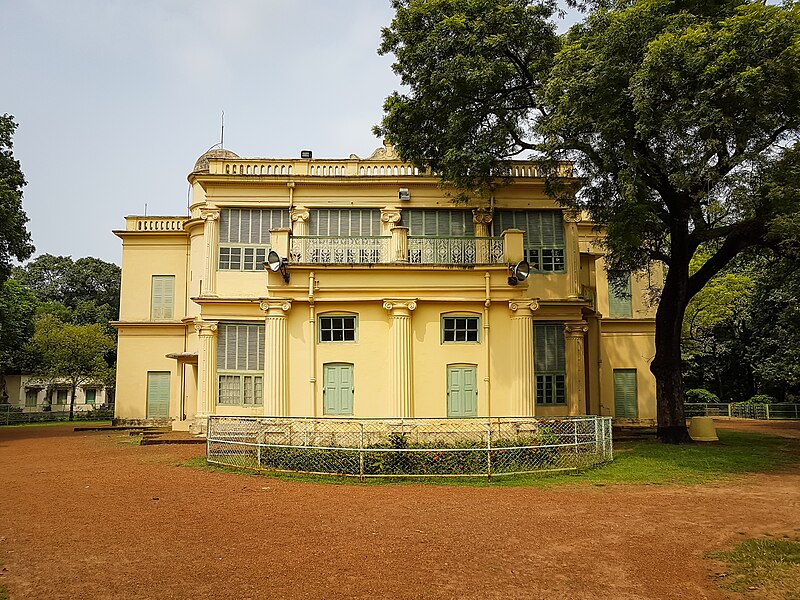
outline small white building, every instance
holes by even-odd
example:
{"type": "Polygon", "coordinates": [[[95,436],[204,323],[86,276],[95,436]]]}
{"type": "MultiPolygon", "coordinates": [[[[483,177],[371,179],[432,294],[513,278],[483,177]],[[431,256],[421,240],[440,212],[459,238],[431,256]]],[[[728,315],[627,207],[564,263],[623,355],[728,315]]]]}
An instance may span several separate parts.
{"type": "MultiPolygon", "coordinates": [[[[5,376],[8,396],[8,404],[19,407],[25,412],[68,412],[70,405],[70,387],[68,383],[62,382],[58,383],[44,382],[40,379],[30,375],[20,374],[14,374],[5,376]]],[[[88,411],[114,403],[102,383],[96,382],[77,387],[74,411],[79,412],[88,411]]]]}

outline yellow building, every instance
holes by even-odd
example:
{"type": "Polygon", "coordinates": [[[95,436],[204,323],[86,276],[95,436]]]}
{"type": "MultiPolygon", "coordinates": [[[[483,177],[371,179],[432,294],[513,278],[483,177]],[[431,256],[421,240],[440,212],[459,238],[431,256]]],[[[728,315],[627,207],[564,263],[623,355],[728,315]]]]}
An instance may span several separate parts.
{"type": "Polygon", "coordinates": [[[419,417],[602,415],[650,421],[655,418],[655,384],[648,365],[654,354],[654,309],[646,303],[647,278],[632,277],[630,295],[610,293],[593,224],[561,210],[546,194],[535,162],[514,162],[511,183],[480,203],[456,204],[433,176],[401,162],[388,143],[365,159],[244,159],[227,150],[213,150],[201,156],[189,178],[192,193],[189,216],[126,217],[126,229],[115,232],[123,241],[116,407],[118,420],[169,420],[176,429],[202,430],[208,415],[419,417]],[[520,260],[529,262],[530,276],[513,272],[520,260]],[[264,268],[272,250],[273,270],[264,268]]]}

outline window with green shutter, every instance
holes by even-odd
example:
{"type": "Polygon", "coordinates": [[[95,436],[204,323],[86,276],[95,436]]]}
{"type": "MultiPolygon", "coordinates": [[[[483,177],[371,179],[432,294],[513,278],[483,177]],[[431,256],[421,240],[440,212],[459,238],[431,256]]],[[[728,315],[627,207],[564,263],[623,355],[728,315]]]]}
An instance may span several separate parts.
{"type": "Polygon", "coordinates": [[[225,405],[263,405],[263,385],[265,329],[263,324],[236,323],[223,323],[219,326],[217,342],[218,403],[225,405]]]}
{"type": "Polygon", "coordinates": [[[615,418],[638,418],[637,369],[614,369],[613,373],[615,418]]]}
{"type": "Polygon", "coordinates": [[[566,376],[565,347],[564,328],[562,323],[535,323],[534,328],[534,370],[536,378],[536,404],[554,405],[565,404],[566,400],[565,380],[566,376]]]}
{"type": "Polygon", "coordinates": [[[173,320],[175,285],[175,275],[153,275],[151,286],[151,321],[173,320]]]}
{"type": "Polygon", "coordinates": [[[28,407],[33,407],[37,406],[38,395],[39,391],[38,389],[26,389],[25,405],[28,407]]]}
{"type": "Polygon", "coordinates": [[[524,232],[523,238],[525,258],[530,264],[533,270],[541,272],[565,272],[565,241],[562,211],[527,210],[521,211],[500,210],[495,212],[492,223],[493,235],[500,236],[506,229],[518,229],[524,232]]]}
{"type": "Polygon", "coordinates": [[[220,213],[219,252],[218,270],[261,271],[270,247],[271,239],[270,230],[290,227],[289,208],[275,209],[223,208],[220,213]]]}
{"type": "Polygon", "coordinates": [[[95,389],[88,389],[86,390],[85,391],[85,400],[86,404],[95,404],[96,400],[96,394],[97,390],[95,389]]]}
{"type": "Polygon", "coordinates": [[[312,209],[309,216],[309,234],[313,236],[332,237],[369,237],[381,235],[380,218],[380,209],[312,209]]]}
{"type": "Polygon", "coordinates": [[[610,318],[632,318],[631,277],[629,273],[620,283],[624,284],[620,287],[614,280],[609,280],[608,285],[609,311],[610,318]]]}
{"type": "Polygon", "coordinates": [[[453,209],[409,209],[401,211],[402,225],[409,227],[409,236],[424,237],[474,237],[474,226],[471,210],[453,209]]]}

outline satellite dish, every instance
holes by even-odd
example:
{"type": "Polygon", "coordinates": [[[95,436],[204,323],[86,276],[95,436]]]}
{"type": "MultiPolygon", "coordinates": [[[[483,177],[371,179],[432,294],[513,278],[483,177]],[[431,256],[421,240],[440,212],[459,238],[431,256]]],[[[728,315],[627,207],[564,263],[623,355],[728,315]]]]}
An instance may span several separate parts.
{"type": "Polygon", "coordinates": [[[520,282],[526,280],[530,274],[530,264],[525,260],[521,260],[517,264],[509,266],[510,271],[510,275],[508,278],[508,285],[515,286],[520,282]]]}
{"type": "Polygon", "coordinates": [[[274,272],[279,271],[282,264],[281,258],[275,250],[272,250],[268,253],[267,262],[270,270],[274,272]]]}

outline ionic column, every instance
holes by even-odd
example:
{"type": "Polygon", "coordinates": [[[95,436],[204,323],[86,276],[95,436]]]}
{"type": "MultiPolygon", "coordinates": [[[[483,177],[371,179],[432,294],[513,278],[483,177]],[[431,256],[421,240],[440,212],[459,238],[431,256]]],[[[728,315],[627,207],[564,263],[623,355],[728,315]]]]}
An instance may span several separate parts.
{"type": "Polygon", "coordinates": [[[201,296],[216,296],[216,273],[219,236],[217,222],[219,221],[220,213],[219,209],[213,208],[202,208],[200,211],[200,216],[204,221],[204,271],[203,286],[201,292],[201,296]]]}
{"type": "Polygon", "coordinates": [[[194,324],[195,330],[198,334],[198,372],[197,395],[197,409],[192,429],[197,432],[206,432],[206,418],[211,414],[215,414],[215,392],[217,388],[216,381],[216,347],[218,324],[214,322],[196,320],[194,324]]]}
{"type": "Polygon", "coordinates": [[[568,210],[563,213],[563,218],[565,222],[565,243],[566,263],[565,265],[568,278],[568,298],[578,298],[581,292],[580,283],[580,263],[579,240],[577,224],[581,219],[581,215],[579,211],[575,210],[568,210]]]}
{"type": "Polygon", "coordinates": [[[511,311],[512,331],[512,340],[514,359],[513,371],[514,387],[512,393],[512,404],[513,416],[531,416],[535,414],[534,357],[533,322],[533,312],[538,309],[538,301],[534,299],[509,301],[509,307],[511,311]]]}
{"type": "MultiPolygon", "coordinates": [[[[477,208],[472,211],[473,215],[474,233],[475,238],[489,238],[489,226],[492,221],[493,215],[490,209],[482,208],[477,208]]],[[[476,255],[475,260],[476,264],[485,264],[490,263],[489,256],[490,250],[486,239],[478,239],[476,242],[476,255]]]]}
{"type": "Polygon", "coordinates": [[[382,306],[389,312],[391,341],[389,358],[390,364],[390,416],[404,418],[413,416],[411,329],[411,313],[416,307],[416,300],[385,299],[382,306]]]}
{"type": "Polygon", "coordinates": [[[585,414],[585,400],[586,396],[585,383],[584,337],[589,328],[585,321],[571,323],[565,323],[564,331],[565,339],[565,355],[567,375],[566,387],[567,391],[567,406],[569,416],[575,416],[585,414]]]}
{"type": "Polygon", "coordinates": [[[263,413],[266,416],[289,416],[288,368],[289,370],[288,346],[287,313],[291,307],[291,301],[287,299],[266,299],[261,301],[260,307],[265,313],[265,352],[263,413]]]}
{"type": "Polygon", "coordinates": [[[381,215],[380,219],[382,236],[391,236],[388,247],[384,246],[384,253],[388,251],[388,262],[407,262],[408,252],[408,244],[407,239],[408,229],[398,227],[401,220],[401,210],[393,206],[387,206],[381,209],[381,215]]]}
{"type": "Polygon", "coordinates": [[[308,262],[307,249],[307,240],[301,238],[308,235],[310,212],[306,207],[300,206],[293,208],[290,215],[292,224],[292,236],[301,236],[300,240],[290,240],[290,250],[289,254],[292,260],[299,262],[308,262]]]}

